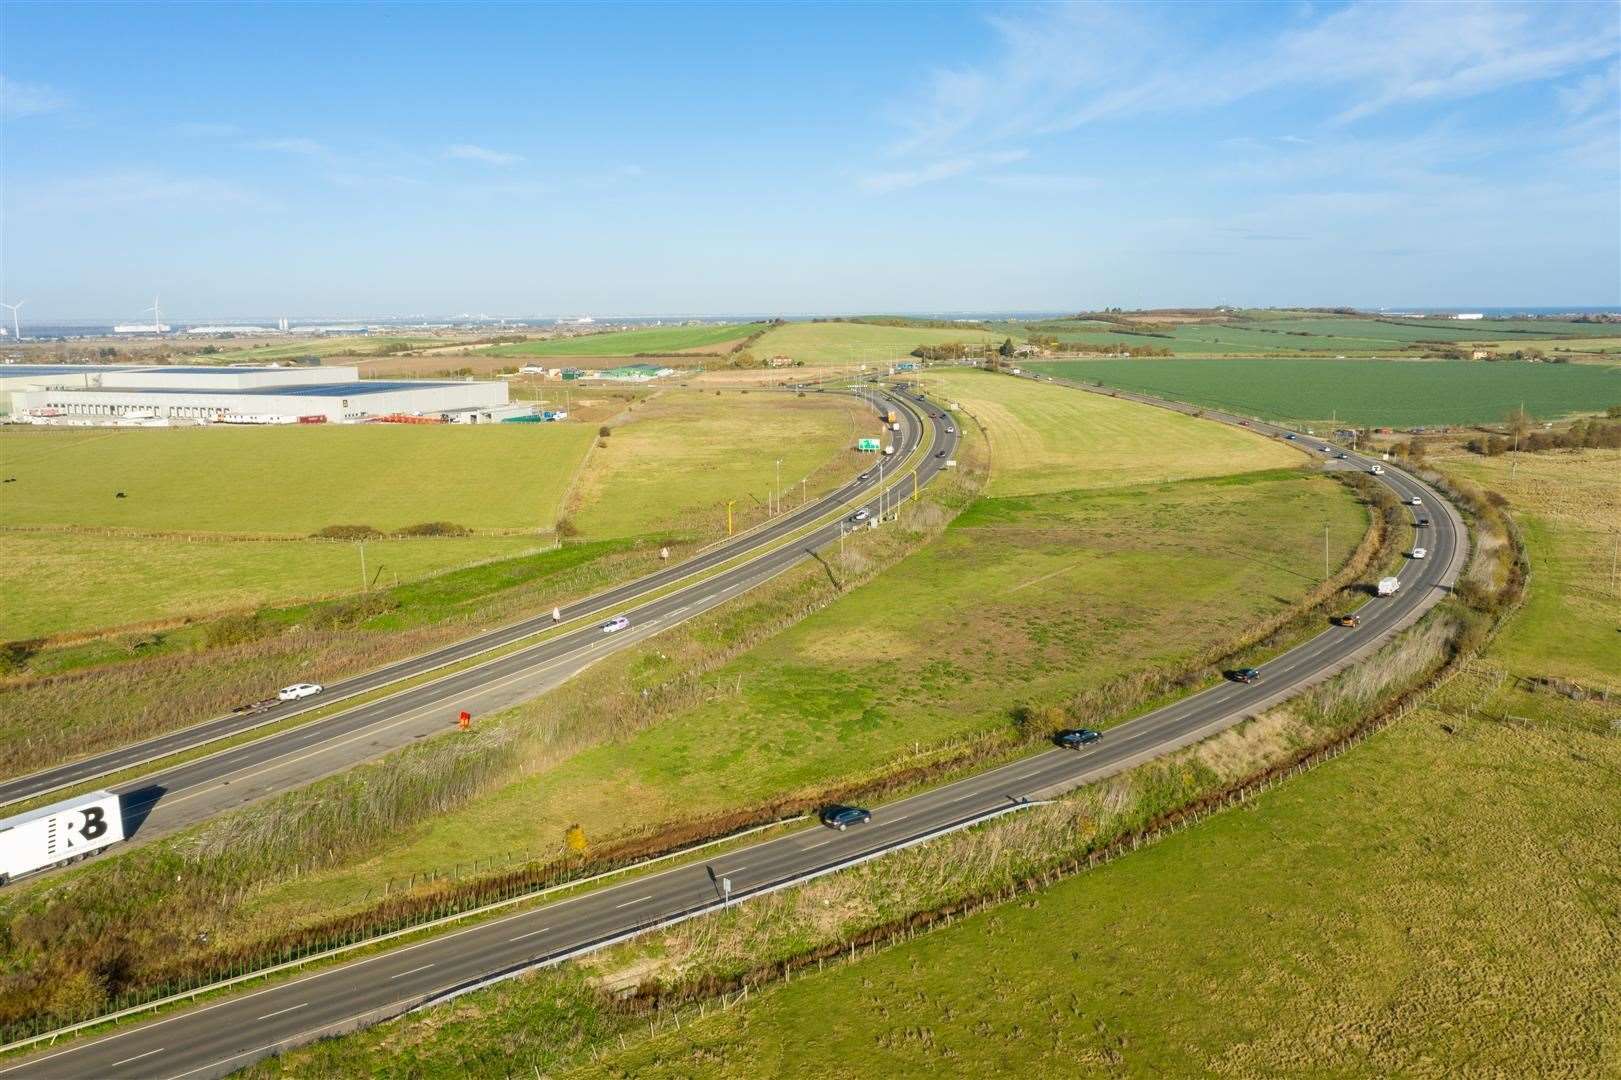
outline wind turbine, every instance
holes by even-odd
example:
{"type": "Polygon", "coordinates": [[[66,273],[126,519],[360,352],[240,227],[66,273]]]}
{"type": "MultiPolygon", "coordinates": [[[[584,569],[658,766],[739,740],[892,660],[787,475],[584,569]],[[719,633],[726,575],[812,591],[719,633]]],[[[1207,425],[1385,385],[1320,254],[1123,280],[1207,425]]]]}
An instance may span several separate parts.
{"type": "Polygon", "coordinates": [[[156,335],[161,337],[163,332],[160,315],[159,306],[159,298],[154,296],[154,305],[142,311],[151,310],[154,315],[153,329],[156,335]]]}
{"type": "Polygon", "coordinates": [[[18,310],[27,301],[20,301],[13,304],[6,304],[0,301],[0,307],[8,308],[12,311],[13,317],[13,341],[20,341],[20,325],[18,319],[18,310]]]}

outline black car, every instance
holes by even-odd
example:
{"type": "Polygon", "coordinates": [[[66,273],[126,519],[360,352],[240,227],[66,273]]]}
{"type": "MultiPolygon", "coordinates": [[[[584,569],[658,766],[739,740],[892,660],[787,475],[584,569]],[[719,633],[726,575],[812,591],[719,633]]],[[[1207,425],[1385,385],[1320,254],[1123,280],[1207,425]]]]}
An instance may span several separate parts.
{"type": "Polygon", "coordinates": [[[1420,517],[1415,523],[1415,527],[1425,527],[1430,525],[1430,519],[1426,517],[1420,517]]]}
{"type": "Polygon", "coordinates": [[[1260,671],[1252,667],[1237,669],[1228,673],[1229,677],[1234,681],[1249,684],[1260,682],[1260,671]]]}
{"type": "Polygon", "coordinates": [[[852,825],[870,823],[872,815],[868,810],[852,806],[836,804],[824,808],[819,815],[822,824],[842,831],[852,825]]]}
{"type": "Polygon", "coordinates": [[[1083,728],[1081,729],[1066,729],[1058,731],[1054,736],[1054,740],[1057,745],[1064,748],[1079,749],[1088,744],[1098,741],[1101,737],[1101,733],[1095,730],[1083,728]]]}
{"type": "Polygon", "coordinates": [[[947,451],[942,449],[942,450],[936,452],[935,457],[938,458],[945,458],[947,455],[947,451]]]}

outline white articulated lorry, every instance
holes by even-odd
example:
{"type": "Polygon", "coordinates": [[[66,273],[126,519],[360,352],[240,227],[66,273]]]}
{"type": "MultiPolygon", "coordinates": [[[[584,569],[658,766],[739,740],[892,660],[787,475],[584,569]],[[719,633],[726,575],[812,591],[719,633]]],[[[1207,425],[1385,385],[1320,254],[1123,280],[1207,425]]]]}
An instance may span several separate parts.
{"type": "Polygon", "coordinates": [[[0,887],[27,873],[74,861],[96,853],[125,838],[119,796],[106,790],[86,794],[0,820],[0,887]]]}

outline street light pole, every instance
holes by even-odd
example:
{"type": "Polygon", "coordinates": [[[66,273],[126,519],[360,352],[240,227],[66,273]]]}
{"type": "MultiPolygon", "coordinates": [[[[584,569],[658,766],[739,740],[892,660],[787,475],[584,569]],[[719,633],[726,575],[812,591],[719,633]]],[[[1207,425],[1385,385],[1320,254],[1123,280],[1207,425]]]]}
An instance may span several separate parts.
{"type": "Polygon", "coordinates": [[[778,514],[781,510],[781,497],[780,472],[781,458],[775,460],[774,496],[778,514]]]}

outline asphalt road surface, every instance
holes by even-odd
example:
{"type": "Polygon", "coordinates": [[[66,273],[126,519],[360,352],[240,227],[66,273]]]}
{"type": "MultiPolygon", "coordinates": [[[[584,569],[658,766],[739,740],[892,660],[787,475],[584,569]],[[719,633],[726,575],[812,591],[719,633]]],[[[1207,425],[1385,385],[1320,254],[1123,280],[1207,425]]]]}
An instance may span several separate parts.
{"type": "MultiPolygon", "coordinates": [[[[1388,465],[1382,480],[1402,497],[1423,499],[1429,557],[1405,563],[1400,592],[1364,604],[1360,629],[1332,627],[1264,665],[1258,684],[1224,683],[1108,730],[1102,740],[1078,751],[1055,749],[877,808],[870,823],[839,832],[816,825],[732,851],[707,863],[688,864],[510,915],[271,987],[36,1055],[0,1069],[2,1077],[210,1077],[222,1075],[282,1049],[357,1028],[536,966],[555,963],[661,924],[697,915],[903,847],[1123,770],[1209,736],[1264,710],[1363,658],[1444,598],[1468,554],[1464,527],[1454,508],[1424,482],[1388,465]]],[[[1245,418],[1249,427],[1267,435],[1283,431],[1245,418]]],[[[1342,465],[1366,469],[1372,461],[1352,455],[1342,465]]],[[[1311,438],[1302,448],[1321,457],[1321,441],[1311,438]]]]}
{"type": "MultiPolygon", "coordinates": [[[[563,607],[562,621],[613,613],[628,616],[629,628],[605,634],[596,622],[388,696],[113,786],[123,799],[126,834],[146,840],[200,821],[218,812],[310,782],[423,737],[448,731],[463,709],[475,717],[498,711],[550,689],[606,655],[693,617],[756,586],[836,539],[857,508],[875,512],[881,484],[890,499],[912,491],[910,471],[897,478],[885,468],[925,437],[929,444],[917,468],[917,483],[924,486],[950,458],[958,441],[945,419],[929,419],[929,406],[911,398],[900,411],[904,430],[895,436],[896,457],[876,459],[864,479],[854,479],[820,500],[687,561],[563,607]],[[673,585],[780,540],[843,506],[848,513],[796,540],[681,588],[673,585]],[[673,591],[634,607],[636,600],[662,588],[673,591]]],[[[73,763],[0,784],[0,803],[26,798],[246,732],[348,696],[422,674],[549,629],[554,624],[549,613],[333,685],[320,697],[279,705],[252,715],[223,717],[73,763]]],[[[872,400],[888,403],[894,394],[871,391],[872,400]]]]}

